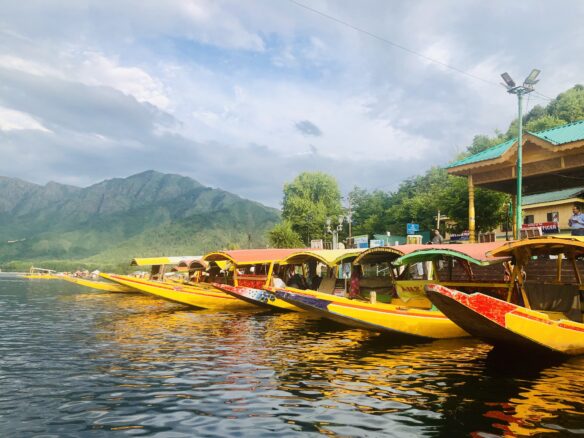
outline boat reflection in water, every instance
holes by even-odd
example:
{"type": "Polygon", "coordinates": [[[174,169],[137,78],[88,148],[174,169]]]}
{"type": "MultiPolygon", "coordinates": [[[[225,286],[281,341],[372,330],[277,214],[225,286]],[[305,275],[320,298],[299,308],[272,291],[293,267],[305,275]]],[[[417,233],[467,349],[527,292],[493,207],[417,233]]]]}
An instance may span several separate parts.
{"type": "Polygon", "coordinates": [[[152,308],[154,299],[132,297],[131,313],[119,313],[112,319],[110,314],[95,322],[99,346],[93,358],[101,364],[99,371],[114,381],[106,403],[112,411],[99,420],[103,425],[156,431],[153,426],[173,422],[172,430],[182,430],[188,426],[199,433],[291,433],[301,431],[345,436],[383,433],[421,435],[509,434],[523,436],[557,432],[577,424],[583,405],[581,393],[575,389],[584,368],[584,360],[573,358],[567,362],[527,363],[514,367],[492,353],[489,346],[469,338],[399,344],[387,336],[345,327],[301,313],[272,314],[268,313],[243,314],[196,311],[167,303],[152,308]],[[131,411],[132,415],[123,418],[119,415],[131,411]]]}

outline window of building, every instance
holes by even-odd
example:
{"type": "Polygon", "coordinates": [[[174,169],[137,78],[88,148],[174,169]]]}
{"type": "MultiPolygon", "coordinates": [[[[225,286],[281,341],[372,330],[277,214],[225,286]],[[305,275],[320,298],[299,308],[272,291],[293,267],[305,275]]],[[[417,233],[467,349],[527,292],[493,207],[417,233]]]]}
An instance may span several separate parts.
{"type": "Polygon", "coordinates": [[[559,213],[557,212],[548,212],[547,215],[547,221],[550,222],[554,222],[559,223],[559,213]]]}
{"type": "Polygon", "coordinates": [[[533,224],[534,222],[534,215],[526,215],[524,218],[524,224],[533,224]]]}

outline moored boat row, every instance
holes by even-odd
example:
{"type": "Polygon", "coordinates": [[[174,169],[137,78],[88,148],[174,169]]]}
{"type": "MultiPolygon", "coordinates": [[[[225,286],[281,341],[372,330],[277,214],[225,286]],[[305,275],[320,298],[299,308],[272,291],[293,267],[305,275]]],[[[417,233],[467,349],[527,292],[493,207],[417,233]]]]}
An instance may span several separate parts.
{"type": "Polygon", "coordinates": [[[81,285],[117,292],[138,291],[198,308],[236,310],[266,308],[283,311],[309,312],[345,325],[389,334],[406,339],[435,339],[474,336],[490,344],[530,351],[576,354],[584,354],[584,332],[582,300],[584,289],[581,272],[584,254],[584,238],[543,237],[514,242],[450,245],[407,245],[373,248],[365,250],[270,249],[219,251],[196,257],[164,257],[132,260],[135,266],[152,266],[148,278],[127,275],[99,274],[112,283],[79,279],[67,279],[81,285]]]}

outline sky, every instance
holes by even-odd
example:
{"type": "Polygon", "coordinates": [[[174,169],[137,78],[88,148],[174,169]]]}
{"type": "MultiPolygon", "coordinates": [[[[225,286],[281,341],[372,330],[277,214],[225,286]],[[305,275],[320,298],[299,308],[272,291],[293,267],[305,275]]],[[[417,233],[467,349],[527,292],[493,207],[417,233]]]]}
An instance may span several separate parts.
{"type": "Polygon", "coordinates": [[[32,0],[22,1],[0,0],[0,175],[42,184],[52,181],[84,187],[110,178],[125,177],[147,170],[180,174],[274,207],[280,207],[283,185],[304,171],[322,171],[335,176],[344,194],[356,186],[372,190],[394,191],[403,180],[446,164],[467,148],[475,135],[505,131],[517,112],[516,97],[506,93],[499,76],[507,70],[518,83],[534,68],[541,69],[540,82],[526,103],[526,111],[584,80],[584,2],[578,0],[486,1],[416,0],[159,0],[32,0]]]}

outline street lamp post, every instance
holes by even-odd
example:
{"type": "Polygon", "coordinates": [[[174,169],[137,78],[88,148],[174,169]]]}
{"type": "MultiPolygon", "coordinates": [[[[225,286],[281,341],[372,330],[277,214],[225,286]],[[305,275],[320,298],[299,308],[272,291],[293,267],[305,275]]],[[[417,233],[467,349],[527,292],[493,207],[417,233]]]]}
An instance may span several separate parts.
{"type": "Polygon", "coordinates": [[[336,227],[332,227],[332,222],[330,218],[327,218],[326,221],[327,228],[327,232],[332,234],[332,249],[338,249],[338,234],[343,228],[343,222],[344,218],[341,214],[338,219],[338,224],[336,227]]]}
{"type": "Polygon", "coordinates": [[[517,163],[516,176],[517,180],[516,197],[515,239],[520,239],[520,235],[522,218],[522,137],[523,133],[522,112],[522,99],[524,95],[534,91],[534,85],[540,81],[536,80],[541,71],[537,69],[533,69],[522,85],[517,85],[507,72],[500,74],[505,83],[503,84],[507,89],[508,93],[517,95],[518,99],[518,130],[517,163]]]}

